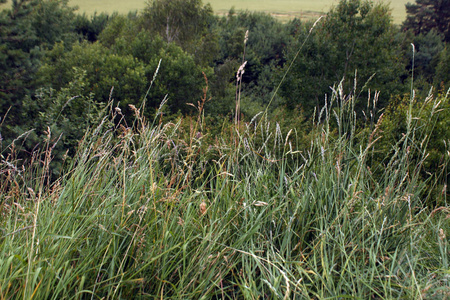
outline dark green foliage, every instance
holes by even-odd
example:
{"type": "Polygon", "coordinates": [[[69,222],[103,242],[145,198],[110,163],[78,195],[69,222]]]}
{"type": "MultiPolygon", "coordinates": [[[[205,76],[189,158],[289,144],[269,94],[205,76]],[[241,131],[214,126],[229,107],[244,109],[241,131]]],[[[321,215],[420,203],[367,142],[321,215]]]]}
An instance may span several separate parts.
{"type": "Polygon", "coordinates": [[[67,6],[67,1],[62,0],[54,1],[30,0],[15,0],[12,4],[11,10],[4,10],[0,12],[1,18],[1,26],[2,44],[9,49],[19,49],[27,53],[31,52],[35,47],[44,48],[51,48],[55,42],[63,41],[69,44],[77,39],[73,31],[73,19],[75,18],[74,9],[67,6]]]}
{"type": "Polygon", "coordinates": [[[169,100],[167,104],[170,114],[183,113],[188,113],[192,111],[192,107],[188,106],[187,103],[197,103],[202,95],[202,90],[206,83],[205,83],[202,71],[208,78],[212,76],[212,68],[200,65],[196,61],[195,56],[188,53],[175,43],[167,43],[162,37],[144,29],[140,29],[136,20],[129,17],[116,16],[105,29],[100,36],[100,42],[109,48],[111,52],[121,56],[128,55],[133,57],[139,61],[145,68],[145,76],[146,84],[143,84],[144,91],[139,99],[142,99],[149,84],[153,79],[154,74],[161,59],[161,64],[158,75],[147,97],[147,116],[151,115],[159,105],[162,100],[167,96],[169,100]]]}
{"type": "Polygon", "coordinates": [[[240,12],[236,14],[231,11],[227,16],[219,19],[216,25],[220,30],[221,60],[230,59],[242,59],[244,52],[244,40],[247,29],[248,31],[248,40],[245,49],[245,58],[248,62],[246,70],[246,75],[242,80],[249,82],[256,80],[263,66],[271,62],[279,64],[283,63],[283,51],[291,39],[286,25],[282,24],[268,14],[255,12],[240,12]]]}
{"type": "Polygon", "coordinates": [[[239,62],[235,59],[228,59],[218,64],[214,69],[214,75],[210,78],[209,85],[212,95],[212,99],[206,105],[206,113],[210,115],[223,117],[224,116],[232,117],[235,107],[236,86],[235,85],[236,73],[239,67],[239,62]]]}
{"type": "Polygon", "coordinates": [[[83,39],[87,40],[91,42],[95,42],[98,38],[99,35],[103,30],[106,26],[110,17],[108,14],[103,13],[99,14],[95,13],[93,16],[89,17],[85,14],[81,15],[77,15],[74,21],[74,25],[75,31],[81,35],[83,39]]]}
{"type": "Polygon", "coordinates": [[[436,74],[434,80],[435,84],[439,89],[444,88],[444,90],[450,88],[450,52],[449,45],[447,44],[444,50],[439,53],[436,70],[436,74]]]}
{"type": "Polygon", "coordinates": [[[137,15],[131,13],[126,16],[122,15],[113,15],[108,22],[107,26],[101,32],[98,37],[99,41],[105,46],[109,47],[109,48],[116,44],[117,40],[125,38],[129,43],[129,40],[133,39],[135,35],[141,31],[141,29],[137,21],[137,15]]]}
{"type": "MultiPolygon", "coordinates": [[[[161,59],[162,61],[158,76],[147,98],[147,111],[148,117],[152,114],[167,94],[169,100],[167,105],[171,114],[179,112],[188,113],[190,109],[187,103],[196,103],[202,95],[202,89],[205,84],[202,73],[202,69],[195,62],[192,56],[186,53],[178,45],[165,43],[158,36],[154,37],[148,32],[142,31],[134,35],[124,32],[114,35],[114,40],[106,43],[111,44],[109,49],[100,43],[89,44],[83,43],[73,46],[72,50],[68,52],[64,51],[64,46],[60,44],[48,53],[39,72],[40,84],[49,86],[58,90],[64,87],[73,80],[77,69],[86,72],[85,80],[87,88],[85,93],[93,93],[97,102],[104,103],[108,102],[111,95],[114,100],[118,102],[126,115],[132,115],[127,104],[132,104],[139,108],[161,59]]],[[[101,41],[108,40],[110,30],[108,25],[101,37],[101,41]]],[[[115,27],[122,17],[117,17],[112,21],[111,26],[115,27]]],[[[208,69],[202,68],[208,73],[208,69]]]]}
{"type": "Polygon", "coordinates": [[[381,139],[378,145],[377,150],[372,152],[371,168],[377,176],[385,173],[389,160],[397,150],[403,148],[410,142],[405,138],[405,134],[411,128],[415,128],[414,137],[421,143],[411,144],[408,149],[408,156],[411,170],[414,166],[422,164],[423,168],[418,176],[421,181],[427,184],[427,188],[424,192],[429,193],[428,198],[424,197],[424,201],[431,207],[443,205],[447,194],[446,185],[450,177],[450,173],[443,167],[448,159],[448,153],[450,137],[450,106],[449,99],[445,95],[439,94],[435,97],[431,94],[424,100],[415,98],[413,102],[406,97],[396,102],[392,102],[387,108],[380,124],[381,139]],[[438,183],[429,178],[441,178],[438,183]],[[433,135],[425,134],[432,131],[433,135]]]}
{"type": "Polygon", "coordinates": [[[220,103],[229,103],[235,98],[235,75],[242,62],[247,61],[242,79],[242,112],[249,118],[262,111],[272,98],[274,88],[277,83],[275,69],[281,67],[285,61],[283,53],[291,39],[288,26],[279,22],[268,14],[255,12],[242,12],[236,13],[231,9],[226,17],[219,18],[216,25],[220,36],[219,41],[221,52],[220,57],[216,60],[218,74],[222,80],[219,91],[213,90],[213,94],[218,96],[220,103]],[[232,81],[228,96],[224,96],[225,83],[232,81]],[[244,48],[244,42],[247,31],[249,36],[244,48]]]}
{"type": "MultiPolygon", "coordinates": [[[[52,148],[51,178],[56,179],[64,171],[63,162],[70,161],[78,147],[78,144],[85,134],[87,128],[97,125],[104,113],[101,109],[106,106],[95,101],[92,93],[89,93],[89,88],[85,79],[85,71],[75,69],[72,81],[67,86],[57,91],[51,88],[42,88],[38,89],[33,97],[26,97],[23,102],[23,113],[22,118],[29,120],[28,127],[33,128],[33,132],[24,140],[24,149],[35,149],[40,152],[41,148],[35,146],[50,137],[49,141],[52,148]]],[[[22,132],[19,131],[15,133],[19,136],[22,132]]],[[[17,126],[16,130],[23,130],[17,126]]]]}
{"type": "Polygon", "coordinates": [[[97,124],[101,118],[103,105],[94,101],[93,94],[88,92],[85,79],[85,72],[80,70],[74,70],[73,81],[69,82],[67,87],[57,90],[50,88],[38,88],[33,96],[26,96],[21,102],[21,109],[18,117],[20,121],[16,123],[3,122],[1,129],[5,129],[12,137],[6,136],[4,141],[2,141],[0,151],[7,156],[14,152],[15,159],[20,159],[20,164],[27,164],[36,159],[44,149],[44,144],[47,143],[47,150],[51,148],[51,156],[52,160],[49,166],[49,179],[54,180],[61,176],[64,169],[63,163],[70,161],[77,149],[79,141],[85,134],[87,128],[97,124]]]}
{"type": "MultiPolygon", "coordinates": [[[[287,64],[280,77],[286,73],[286,77],[281,88],[280,93],[284,99],[284,105],[291,110],[300,109],[306,113],[306,115],[311,116],[315,107],[319,107],[323,103],[325,94],[330,92],[329,86],[338,80],[335,76],[330,65],[332,61],[336,60],[336,53],[332,51],[331,44],[327,40],[322,38],[318,34],[312,36],[302,48],[299,56],[290,70],[286,69],[289,65],[287,64]]],[[[295,35],[295,40],[290,45],[286,54],[286,59],[290,62],[294,60],[297,52],[308,35],[308,27],[312,24],[301,24],[295,35]]]]}
{"type": "MultiPolygon", "coordinates": [[[[325,19],[318,22],[315,28],[311,30],[312,24],[307,24],[296,31],[296,40],[289,48],[287,55],[287,61],[293,60],[299,50],[299,55],[290,70],[283,70],[288,73],[286,80],[282,87],[282,95],[290,109],[299,106],[310,116],[323,100],[325,95],[331,93],[331,87],[343,80],[343,92],[348,95],[355,92],[357,96],[366,97],[366,93],[361,94],[369,89],[382,91],[378,102],[382,106],[387,105],[391,96],[403,92],[401,78],[404,73],[405,61],[397,31],[392,22],[388,7],[382,4],[373,4],[369,1],[353,0],[341,0],[337,7],[330,10],[325,19]],[[299,49],[304,42],[303,48],[299,49]]],[[[355,104],[358,114],[365,107],[367,101],[358,98],[355,104]]]]}
{"type": "Polygon", "coordinates": [[[5,125],[1,127],[3,138],[9,140],[15,138],[14,132],[10,131],[10,126],[22,126],[27,129],[26,120],[21,118],[22,101],[23,97],[31,96],[36,87],[33,82],[35,74],[40,64],[40,60],[45,49],[52,47],[55,42],[64,41],[68,46],[76,39],[76,35],[72,30],[72,21],[74,17],[73,9],[67,6],[67,1],[14,0],[10,10],[4,10],[0,12],[0,70],[0,96],[1,100],[0,109],[0,116],[5,117],[7,111],[9,111],[5,120],[5,125]]]}
{"type": "Polygon", "coordinates": [[[208,4],[203,6],[202,0],[153,0],[143,12],[141,18],[142,26],[147,30],[162,37],[168,44],[173,42],[180,46],[181,48],[194,56],[197,63],[204,65],[210,63],[215,56],[218,50],[215,42],[216,36],[210,27],[214,18],[212,7],[208,4]]]}
{"type": "Polygon", "coordinates": [[[402,26],[406,29],[412,30],[416,35],[421,34],[426,34],[434,29],[439,33],[443,35],[445,41],[450,42],[450,0],[416,0],[415,3],[410,3],[406,4],[407,17],[402,26]]]}
{"type": "MultiPolygon", "coordinates": [[[[202,89],[207,85],[202,74],[202,69],[195,62],[194,58],[175,45],[169,44],[166,49],[161,49],[158,55],[162,60],[162,64],[159,73],[159,79],[156,80],[155,91],[151,91],[153,103],[158,104],[166,94],[169,99],[167,104],[171,113],[175,113],[180,112],[185,114],[193,111],[191,107],[186,104],[190,103],[197,104],[203,95],[202,89]]],[[[211,75],[211,69],[204,69],[206,76],[211,75]]],[[[151,68],[147,70],[150,76],[156,68],[151,68]]]]}
{"type": "Polygon", "coordinates": [[[85,72],[84,80],[86,87],[82,95],[87,96],[92,92],[95,96],[96,102],[101,103],[107,103],[110,99],[110,95],[122,104],[124,108],[128,108],[127,104],[133,104],[137,106],[145,93],[147,85],[146,74],[146,66],[140,61],[130,55],[118,55],[113,53],[108,49],[97,43],[93,44],[85,43],[74,45],[72,50],[68,52],[64,51],[64,44],[57,44],[54,49],[48,53],[38,74],[39,75],[40,85],[50,87],[57,90],[67,87],[69,83],[73,81],[79,72],[85,72]]]}
{"type": "Polygon", "coordinates": [[[15,117],[17,116],[16,110],[19,105],[16,101],[25,95],[30,87],[30,81],[39,61],[40,52],[35,31],[32,24],[32,13],[36,3],[28,1],[19,2],[15,1],[13,6],[13,10],[5,10],[0,12],[0,62],[2,71],[0,74],[0,96],[2,99],[0,110],[0,115],[4,116],[7,110],[12,106],[14,106],[10,115],[14,123],[18,120],[15,117]]]}
{"type": "Polygon", "coordinates": [[[48,1],[40,0],[33,13],[34,15],[32,25],[36,33],[37,40],[40,46],[44,48],[52,48],[56,42],[65,42],[66,45],[69,45],[77,39],[74,30],[75,9],[68,6],[68,0],[48,1]]]}
{"type": "MultiPolygon", "coordinates": [[[[442,41],[441,36],[434,30],[432,30],[427,33],[422,33],[417,35],[412,38],[412,42],[415,46],[414,61],[414,70],[415,84],[417,88],[417,79],[422,80],[429,83],[432,83],[438,64],[439,54],[444,48],[444,44],[442,41]]],[[[409,62],[408,70],[409,68],[411,71],[413,60],[413,52],[409,46],[408,56],[409,62]]]]}
{"type": "Polygon", "coordinates": [[[447,52],[444,48],[450,40],[450,1],[446,0],[416,0],[415,3],[410,3],[406,4],[407,16],[402,28],[411,32],[416,36],[411,40],[415,46],[417,51],[414,62],[415,68],[415,75],[418,79],[415,84],[418,89],[424,89],[424,97],[433,83],[434,87],[440,89],[448,87],[448,63],[447,52]]]}

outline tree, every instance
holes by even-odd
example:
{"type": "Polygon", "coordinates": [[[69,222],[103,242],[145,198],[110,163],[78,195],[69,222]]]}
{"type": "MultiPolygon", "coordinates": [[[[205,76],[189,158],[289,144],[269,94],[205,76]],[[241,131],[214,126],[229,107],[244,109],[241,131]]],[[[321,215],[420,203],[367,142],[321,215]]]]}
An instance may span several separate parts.
{"type": "Polygon", "coordinates": [[[96,126],[104,115],[103,109],[106,105],[95,101],[93,93],[89,92],[89,88],[86,84],[85,78],[86,72],[79,69],[76,70],[72,81],[68,83],[66,87],[56,90],[49,88],[38,88],[32,97],[28,96],[23,100],[23,108],[21,117],[27,121],[26,126],[13,126],[16,137],[21,135],[25,130],[34,129],[25,139],[24,144],[26,150],[33,149],[40,151],[39,147],[35,147],[46,140],[48,133],[51,133],[51,138],[49,142],[52,146],[52,160],[50,166],[53,179],[59,177],[63,169],[63,163],[71,159],[77,149],[79,141],[82,139],[86,131],[89,127],[96,126]]]}
{"type": "Polygon", "coordinates": [[[132,104],[137,105],[145,93],[148,81],[146,77],[145,64],[130,55],[120,55],[113,53],[107,48],[98,43],[93,44],[86,42],[74,45],[71,51],[65,51],[62,43],[55,46],[53,50],[47,53],[43,64],[38,73],[39,81],[37,85],[54,89],[58,91],[67,87],[70,82],[74,81],[77,75],[80,71],[85,74],[83,78],[86,87],[82,95],[87,97],[90,93],[94,94],[96,102],[101,103],[107,103],[110,97],[112,87],[113,89],[112,97],[117,101],[121,103],[124,109],[128,109],[127,104],[132,104]]]}
{"type": "Polygon", "coordinates": [[[98,38],[99,35],[103,30],[106,26],[110,17],[108,14],[104,13],[99,14],[95,13],[90,18],[85,14],[79,15],[75,18],[74,23],[75,31],[82,36],[82,38],[91,42],[95,42],[98,38]]]}
{"type": "Polygon", "coordinates": [[[446,89],[450,88],[450,50],[447,46],[444,50],[440,52],[437,65],[435,79],[434,77],[435,83],[435,85],[439,88],[443,88],[446,93],[446,89]]]}
{"type": "Polygon", "coordinates": [[[288,26],[279,22],[269,14],[257,12],[250,12],[246,11],[236,13],[232,8],[227,16],[218,19],[215,25],[219,36],[220,54],[216,61],[216,77],[212,79],[213,87],[212,92],[216,99],[211,104],[213,111],[221,106],[221,111],[215,110],[222,114],[229,112],[229,108],[235,97],[235,87],[236,73],[240,65],[246,60],[245,73],[242,79],[242,113],[250,118],[264,109],[271,99],[273,90],[276,83],[275,69],[281,67],[285,61],[283,53],[291,39],[288,26]],[[246,42],[244,51],[244,39],[246,42]],[[227,85],[231,83],[231,88],[227,85]]]}
{"type": "MultiPolygon", "coordinates": [[[[368,89],[381,91],[379,105],[386,106],[391,96],[402,92],[402,84],[399,77],[404,74],[405,65],[404,56],[401,50],[401,44],[398,40],[398,32],[393,24],[388,6],[360,0],[341,0],[338,5],[330,10],[325,19],[317,23],[305,45],[301,49],[298,57],[287,75],[286,80],[282,87],[281,93],[290,108],[300,106],[308,117],[324,101],[325,95],[331,92],[331,87],[343,80],[344,93],[348,95],[353,93],[354,83],[358,82],[356,98],[360,94],[362,98],[356,100],[357,109],[360,113],[367,102],[365,93],[368,89]],[[365,91],[360,90],[365,85],[365,91]]],[[[298,31],[295,42],[291,44],[287,53],[288,61],[294,59],[298,50],[309,34],[311,24],[307,24],[302,30],[298,31]]],[[[284,69],[283,74],[288,70],[284,69]]]]}
{"type": "Polygon", "coordinates": [[[51,49],[56,42],[64,42],[68,47],[77,40],[77,35],[75,31],[74,21],[76,17],[75,12],[76,8],[70,7],[68,5],[68,0],[59,0],[55,1],[45,0],[40,0],[34,10],[33,14],[32,25],[36,33],[37,40],[40,47],[51,49]]]}
{"type": "Polygon", "coordinates": [[[137,16],[133,14],[126,15],[113,15],[109,20],[107,25],[101,32],[98,37],[100,43],[109,48],[113,47],[117,48],[117,42],[119,39],[124,40],[128,43],[132,41],[139,32],[142,31],[137,21],[137,16]]]}
{"type": "Polygon", "coordinates": [[[290,42],[291,38],[287,29],[287,26],[279,22],[273,17],[266,13],[254,12],[240,12],[235,15],[232,10],[227,16],[220,19],[216,25],[219,29],[221,52],[221,57],[217,60],[220,62],[228,59],[247,60],[246,71],[243,81],[248,83],[257,81],[259,76],[263,71],[265,67],[271,64],[281,66],[284,62],[283,55],[286,45],[290,42]],[[244,40],[247,30],[248,32],[244,58],[244,40]]]}
{"type": "MultiPolygon", "coordinates": [[[[24,119],[21,118],[22,102],[23,97],[32,95],[36,87],[34,83],[35,74],[40,64],[40,60],[46,49],[52,49],[54,42],[63,41],[68,47],[76,39],[76,35],[72,30],[72,21],[74,17],[74,9],[67,6],[67,1],[19,0],[13,0],[11,9],[0,11],[0,68],[3,72],[0,72],[0,117],[4,117],[8,111],[5,123],[17,125],[24,124],[24,119]]],[[[5,125],[2,129],[3,138],[13,138],[14,133],[9,131],[9,127],[5,125]]]]}
{"type": "Polygon", "coordinates": [[[203,6],[201,0],[154,0],[143,12],[145,28],[158,32],[161,37],[168,43],[177,42],[183,45],[190,42],[194,37],[203,35],[208,25],[208,19],[212,16],[213,12],[210,5],[203,6]]]}
{"type": "Polygon", "coordinates": [[[402,26],[406,29],[412,30],[416,35],[421,34],[426,34],[433,29],[442,34],[446,42],[450,42],[450,0],[416,0],[416,2],[406,4],[407,17],[402,26]]]}
{"type": "Polygon", "coordinates": [[[167,104],[171,113],[189,113],[191,109],[186,103],[196,103],[202,95],[202,89],[205,83],[203,78],[202,70],[209,76],[213,71],[209,68],[202,68],[196,64],[192,56],[183,51],[180,47],[174,44],[168,44],[159,37],[152,36],[149,32],[142,31],[133,35],[124,34],[116,36],[110,47],[106,47],[101,43],[90,43],[86,42],[74,45],[72,51],[66,52],[63,45],[59,44],[46,55],[43,66],[39,70],[39,85],[45,86],[58,90],[66,88],[80,70],[85,72],[84,80],[86,87],[84,94],[93,93],[96,101],[100,103],[108,103],[113,88],[112,98],[117,102],[119,102],[124,114],[131,116],[128,104],[140,106],[160,61],[161,65],[157,76],[147,98],[147,116],[152,118],[152,114],[167,94],[169,100],[167,104]]]}
{"type": "Polygon", "coordinates": [[[203,5],[201,0],[153,0],[143,12],[142,17],[142,25],[145,29],[162,37],[168,44],[175,43],[180,46],[183,50],[194,56],[196,62],[204,65],[211,64],[216,55],[218,50],[215,33],[211,30],[210,26],[214,19],[213,11],[210,4],[203,5]]]}
{"type": "Polygon", "coordinates": [[[414,86],[416,91],[420,90],[424,92],[426,97],[433,82],[436,74],[436,69],[438,65],[440,53],[444,50],[445,45],[442,41],[442,35],[438,34],[436,30],[433,29],[427,33],[421,33],[417,35],[413,35],[409,30],[407,33],[407,40],[411,42],[414,46],[415,51],[413,52],[410,44],[405,45],[406,47],[405,52],[408,59],[408,64],[407,69],[412,72],[412,67],[414,62],[414,86]]]}

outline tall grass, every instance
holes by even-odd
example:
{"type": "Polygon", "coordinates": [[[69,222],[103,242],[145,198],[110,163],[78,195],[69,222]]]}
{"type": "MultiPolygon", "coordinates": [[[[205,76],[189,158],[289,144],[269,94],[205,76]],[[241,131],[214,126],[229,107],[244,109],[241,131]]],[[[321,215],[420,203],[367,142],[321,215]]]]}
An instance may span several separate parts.
{"type": "Polygon", "coordinates": [[[427,208],[422,202],[426,196],[425,183],[418,178],[427,152],[426,143],[418,138],[432,134],[411,115],[409,129],[393,148],[393,155],[386,158],[383,172],[370,169],[368,161],[382,136],[376,121],[368,134],[357,134],[352,98],[345,97],[338,88],[332,98],[317,115],[309,146],[302,148],[294,129],[282,134],[280,127],[264,119],[244,124],[231,136],[225,128],[221,136],[210,136],[202,116],[202,102],[198,102],[199,118],[179,121],[175,123],[149,122],[135,109],[136,122],[130,128],[120,121],[120,110],[111,110],[99,125],[88,132],[80,143],[78,152],[64,176],[52,183],[47,181],[52,147],[49,131],[46,152],[35,154],[33,162],[19,169],[13,156],[2,157],[0,199],[0,299],[324,299],[392,299],[445,299],[450,297],[448,243],[450,212],[448,207],[427,208]]]}

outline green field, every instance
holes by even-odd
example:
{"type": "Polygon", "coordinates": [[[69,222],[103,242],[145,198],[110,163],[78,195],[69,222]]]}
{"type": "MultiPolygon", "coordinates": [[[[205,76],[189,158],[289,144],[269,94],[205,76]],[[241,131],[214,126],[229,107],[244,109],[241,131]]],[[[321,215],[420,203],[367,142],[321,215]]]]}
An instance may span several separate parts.
{"type": "MultiPolygon", "coordinates": [[[[230,8],[234,6],[238,10],[262,11],[270,13],[283,20],[298,17],[303,19],[308,18],[313,18],[329,10],[332,6],[337,4],[339,0],[317,0],[313,1],[301,0],[213,0],[209,1],[204,1],[204,3],[210,2],[216,14],[224,14],[228,12],[230,8]]],[[[78,6],[80,12],[84,12],[91,15],[95,12],[106,12],[110,13],[115,12],[125,13],[129,11],[138,10],[142,9],[147,5],[147,1],[143,0],[130,0],[126,1],[118,0],[72,0],[68,3],[73,6],[78,6]]],[[[406,15],[405,8],[405,4],[413,1],[409,0],[396,0],[389,3],[392,9],[392,13],[395,23],[400,23],[404,20],[406,15]]]]}

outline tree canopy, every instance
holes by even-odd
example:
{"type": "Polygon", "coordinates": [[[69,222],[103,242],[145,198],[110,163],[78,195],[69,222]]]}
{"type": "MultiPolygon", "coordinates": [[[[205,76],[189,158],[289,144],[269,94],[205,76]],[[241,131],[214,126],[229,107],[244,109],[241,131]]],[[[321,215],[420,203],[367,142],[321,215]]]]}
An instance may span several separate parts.
{"type": "Polygon", "coordinates": [[[153,0],[143,12],[142,17],[142,24],[146,30],[159,35],[169,44],[173,42],[180,46],[189,53],[195,55],[197,63],[206,64],[205,58],[214,58],[215,54],[218,50],[214,41],[216,37],[210,29],[214,17],[212,7],[208,4],[204,6],[201,0],[153,0]]]}
{"type": "MultiPolygon", "coordinates": [[[[287,75],[281,93],[290,109],[299,106],[309,115],[324,101],[325,95],[331,93],[331,87],[338,84],[342,81],[346,95],[353,93],[355,82],[359,83],[357,88],[384,90],[379,103],[386,105],[392,95],[401,91],[401,83],[400,79],[404,69],[404,59],[399,55],[401,46],[396,36],[397,32],[393,24],[388,6],[361,0],[342,0],[336,7],[332,8],[325,18],[317,23],[316,27],[311,31],[312,23],[303,25],[296,33],[296,41],[290,45],[286,56],[288,61],[293,59],[299,54],[292,68],[283,70],[287,75]],[[304,42],[303,48],[298,52],[304,42]]],[[[363,106],[363,102],[358,101],[359,109],[363,106]]]]}
{"type": "Polygon", "coordinates": [[[416,35],[421,33],[425,34],[434,29],[438,32],[443,35],[445,41],[450,42],[450,0],[416,0],[415,3],[410,3],[406,4],[407,17],[403,24],[403,28],[412,30],[416,35]]]}

